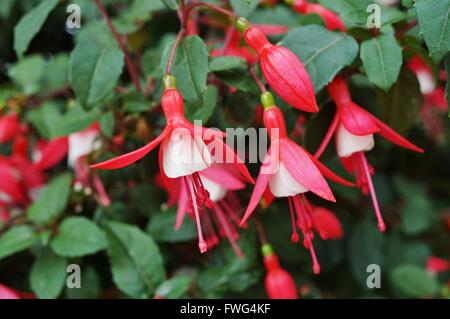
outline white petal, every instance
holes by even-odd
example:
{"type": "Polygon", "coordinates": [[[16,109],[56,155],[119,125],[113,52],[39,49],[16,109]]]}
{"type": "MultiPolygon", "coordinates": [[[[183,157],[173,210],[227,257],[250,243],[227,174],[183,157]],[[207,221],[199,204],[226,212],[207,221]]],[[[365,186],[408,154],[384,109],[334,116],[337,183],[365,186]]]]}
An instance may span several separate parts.
{"type": "Polygon", "coordinates": [[[200,175],[203,185],[210,195],[210,199],[215,202],[217,202],[224,198],[227,192],[227,190],[222,187],[217,183],[206,177],[200,174],[200,175]]]}
{"type": "Polygon", "coordinates": [[[361,136],[355,135],[350,132],[341,124],[337,132],[337,152],[339,157],[348,157],[357,152],[363,151],[367,151],[371,150],[374,146],[374,141],[373,134],[361,136]]]}
{"type": "Polygon", "coordinates": [[[283,163],[281,161],[277,172],[270,177],[269,184],[270,189],[273,195],[277,197],[285,197],[292,196],[309,191],[305,187],[298,183],[289,172],[283,163]]]}
{"type": "Polygon", "coordinates": [[[177,128],[172,132],[170,137],[165,140],[163,144],[163,168],[166,175],[170,178],[174,178],[191,175],[195,172],[201,171],[207,168],[211,165],[211,157],[207,147],[200,136],[192,136],[189,130],[181,128],[177,128]]]}
{"type": "Polygon", "coordinates": [[[80,132],[74,133],[69,135],[68,144],[69,148],[68,155],[68,162],[70,167],[74,167],[77,160],[81,157],[89,154],[101,147],[101,142],[97,139],[100,133],[95,129],[87,129],[80,132]]]}
{"type": "Polygon", "coordinates": [[[418,72],[417,75],[418,80],[420,85],[420,89],[422,94],[426,94],[430,93],[434,91],[436,87],[436,83],[434,78],[431,73],[425,72],[418,72]]]}
{"type": "Polygon", "coordinates": [[[2,202],[8,204],[12,203],[13,201],[12,197],[8,194],[0,190],[0,203],[2,202]]]}

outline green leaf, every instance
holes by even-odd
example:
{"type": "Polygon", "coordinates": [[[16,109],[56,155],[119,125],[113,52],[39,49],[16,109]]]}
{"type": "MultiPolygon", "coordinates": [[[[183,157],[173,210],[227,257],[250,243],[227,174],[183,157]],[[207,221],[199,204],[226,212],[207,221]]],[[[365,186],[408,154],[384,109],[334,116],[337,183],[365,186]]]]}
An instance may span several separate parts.
{"type": "Polygon", "coordinates": [[[109,244],[108,253],[111,265],[111,270],[113,275],[113,279],[118,288],[129,295],[135,297],[147,297],[152,296],[155,288],[165,280],[165,272],[161,256],[158,247],[150,236],[134,226],[116,222],[108,222],[106,227],[109,244]]]}
{"type": "Polygon", "coordinates": [[[10,229],[4,233],[0,237],[0,260],[6,257],[28,248],[35,244],[38,240],[38,236],[34,228],[28,225],[19,225],[10,229]]]}
{"type": "Polygon", "coordinates": [[[203,106],[199,107],[186,103],[186,109],[185,114],[187,119],[191,121],[198,120],[203,121],[201,122],[206,123],[212,115],[216,106],[217,106],[219,92],[217,87],[213,85],[208,85],[205,91],[203,102],[203,106]]]}
{"type": "Polygon", "coordinates": [[[43,57],[39,55],[31,55],[23,59],[16,63],[11,69],[9,74],[15,84],[19,86],[25,95],[31,95],[39,92],[41,88],[41,80],[44,74],[45,67],[45,61],[43,57]]]}
{"type": "Polygon", "coordinates": [[[382,120],[395,130],[402,134],[406,133],[416,122],[422,105],[423,98],[420,92],[420,87],[416,76],[410,71],[404,68],[401,72],[398,80],[389,92],[378,92],[378,98],[382,113],[382,120]]]}
{"type": "Polygon", "coordinates": [[[403,62],[402,55],[402,50],[395,38],[394,34],[387,33],[366,41],[361,44],[361,49],[360,54],[366,74],[371,82],[386,91],[388,91],[397,80],[403,62]]]}
{"type": "MultiPolygon", "coordinates": [[[[186,101],[202,105],[201,104],[206,87],[206,83],[208,71],[208,53],[206,45],[200,37],[196,36],[190,36],[183,40],[178,47],[172,68],[172,74],[177,78],[177,86],[186,101]]],[[[173,41],[165,47],[161,64],[161,68],[165,71],[169,58],[170,52],[173,46],[173,41]]]]}
{"type": "Polygon", "coordinates": [[[435,278],[430,275],[422,268],[416,265],[404,264],[394,268],[390,273],[390,280],[393,287],[403,295],[407,297],[412,297],[417,298],[422,297],[431,297],[435,295],[439,292],[439,285],[435,278]]]}
{"type": "Polygon", "coordinates": [[[124,64],[124,56],[121,50],[114,46],[92,41],[86,36],[84,41],[79,41],[71,54],[69,69],[69,81],[76,94],[78,100],[84,108],[89,109],[103,101],[113,90],[116,86],[124,64]]]}
{"type": "Polygon", "coordinates": [[[431,58],[437,63],[441,61],[444,56],[450,51],[450,0],[441,0],[437,1],[433,0],[416,0],[416,8],[420,30],[423,35],[429,50],[431,58]]]}
{"type": "MultiPolygon", "coordinates": [[[[374,4],[374,0],[335,0],[331,1],[327,0],[319,0],[319,3],[337,13],[344,21],[347,27],[350,28],[354,27],[367,28],[367,20],[373,12],[368,10],[369,6],[374,4]]],[[[392,24],[406,19],[407,15],[395,8],[380,6],[381,26],[382,27],[388,24],[392,24]]]]}
{"type": "Polygon", "coordinates": [[[51,11],[55,8],[59,1],[57,0],[44,0],[38,5],[22,17],[18,24],[16,26],[14,30],[14,48],[19,58],[22,58],[24,53],[27,49],[34,36],[39,32],[48,16],[51,11]]]}
{"type": "Polygon", "coordinates": [[[107,137],[110,138],[113,136],[115,123],[114,115],[112,111],[103,114],[100,118],[100,125],[102,133],[107,137]]]}
{"type": "Polygon", "coordinates": [[[155,295],[158,296],[163,297],[166,299],[179,299],[183,297],[186,293],[188,289],[192,282],[192,278],[187,276],[178,276],[163,282],[156,290],[155,295]]]}
{"type": "Polygon", "coordinates": [[[346,66],[350,65],[356,57],[358,52],[358,45],[355,39],[343,33],[335,32],[331,32],[321,26],[315,25],[310,25],[298,28],[290,31],[282,41],[283,45],[292,50],[301,60],[307,69],[315,88],[315,91],[318,92],[333,79],[338,72],[346,66]]]}
{"type": "Polygon", "coordinates": [[[38,200],[34,202],[28,209],[27,214],[31,220],[39,224],[48,224],[55,218],[62,214],[67,204],[71,190],[72,175],[69,173],[64,173],[55,178],[46,186],[38,200]]]}
{"type": "Polygon", "coordinates": [[[68,83],[68,72],[69,58],[68,54],[64,53],[60,53],[55,56],[45,70],[42,78],[43,84],[46,90],[56,90],[61,88],[68,83]]]}
{"type": "Polygon", "coordinates": [[[374,224],[368,221],[364,221],[354,225],[352,231],[348,248],[348,253],[351,273],[357,282],[363,286],[366,286],[367,271],[367,266],[371,264],[383,265],[383,235],[379,232],[374,224]]]}
{"type": "Polygon", "coordinates": [[[94,123],[99,120],[100,116],[98,109],[94,109],[90,111],[84,110],[79,103],[76,103],[74,107],[70,108],[58,121],[56,124],[56,127],[53,133],[58,136],[65,136],[75,132],[78,132],[82,130],[87,128],[94,123]]]}
{"type": "Polygon", "coordinates": [[[217,72],[224,71],[235,68],[241,68],[246,67],[246,61],[243,59],[238,57],[230,56],[220,56],[222,57],[217,57],[212,59],[209,64],[209,70],[212,72],[217,72]]]}
{"type": "Polygon", "coordinates": [[[298,25],[299,16],[297,12],[286,6],[274,6],[276,7],[263,8],[259,7],[256,11],[253,12],[250,18],[252,23],[259,24],[266,24],[283,25],[287,26],[294,27],[298,25]]]}
{"type": "Polygon", "coordinates": [[[231,6],[236,13],[241,16],[249,16],[257,7],[260,1],[261,0],[230,0],[230,2],[231,6]]]}
{"type": "Polygon", "coordinates": [[[28,119],[32,124],[38,131],[42,136],[49,140],[54,138],[58,136],[61,116],[60,109],[59,105],[51,101],[45,103],[40,107],[34,110],[30,111],[27,115],[28,119]]]}
{"type": "Polygon", "coordinates": [[[182,225],[178,231],[174,230],[175,221],[176,217],[176,208],[170,208],[169,210],[157,214],[153,214],[147,228],[147,232],[157,241],[162,242],[177,242],[193,240],[197,237],[197,232],[195,224],[190,218],[185,218],[182,225]]]}
{"type": "Polygon", "coordinates": [[[34,263],[31,269],[30,276],[30,285],[33,292],[41,299],[53,299],[59,296],[63,288],[66,281],[66,272],[67,260],[63,258],[50,253],[46,253],[39,256],[34,263]]]}
{"type": "Polygon", "coordinates": [[[68,217],[58,227],[57,235],[51,240],[51,247],[57,255],[67,257],[76,257],[93,254],[107,247],[107,240],[105,235],[101,229],[96,224],[84,217],[68,217]]]}
{"type": "Polygon", "coordinates": [[[81,288],[71,288],[67,287],[65,291],[67,298],[72,299],[90,299],[99,298],[101,291],[101,284],[99,276],[93,267],[89,266],[81,268],[81,288]]]}

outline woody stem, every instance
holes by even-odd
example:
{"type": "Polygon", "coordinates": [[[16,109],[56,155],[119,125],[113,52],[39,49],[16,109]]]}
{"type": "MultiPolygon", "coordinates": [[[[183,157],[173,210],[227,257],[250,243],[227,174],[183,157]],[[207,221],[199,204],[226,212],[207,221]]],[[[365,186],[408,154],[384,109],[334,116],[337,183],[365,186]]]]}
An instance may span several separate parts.
{"type": "Polygon", "coordinates": [[[118,33],[111,20],[105,8],[100,0],[95,0],[96,5],[106,22],[108,27],[116,40],[121,50],[123,51],[128,71],[134,86],[138,92],[141,92],[141,85],[140,85],[138,73],[130,57],[130,53],[124,40],[120,34],[118,33]]]}

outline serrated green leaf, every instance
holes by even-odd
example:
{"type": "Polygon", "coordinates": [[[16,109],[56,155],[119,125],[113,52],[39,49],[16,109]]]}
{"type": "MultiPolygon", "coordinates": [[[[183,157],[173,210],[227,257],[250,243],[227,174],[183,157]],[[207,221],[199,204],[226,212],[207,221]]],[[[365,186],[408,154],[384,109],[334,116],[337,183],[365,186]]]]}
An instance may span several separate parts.
{"type": "Polygon", "coordinates": [[[27,213],[28,217],[33,221],[39,224],[46,224],[51,222],[55,218],[62,214],[67,204],[71,190],[72,175],[69,173],[64,173],[51,180],[51,182],[47,184],[38,200],[36,201],[28,208],[27,213]]]}
{"type": "Polygon", "coordinates": [[[422,268],[416,265],[404,264],[394,268],[390,273],[390,280],[395,289],[405,296],[417,298],[422,297],[431,297],[438,293],[439,289],[439,286],[435,278],[430,275],[422,268]]]}
{"type": "Polygon", "coordinates": [[[26,249],[32,246],[38,241],[38,237],[37,233],[34,228],[28,225],[19,225],[10,229],[4,233],[0,237],[0,260],[6,257],[26,249]]]}
{"type": "Polygon", "coordinates": [[[131,296],[136,297],[145,297],[152,296],[155,288],[165,280],[165,272],[158,247],[150,236],[134,226],[116,222],[108,222],[106,226],[107,235],[109,242],[108,254],[110,260],[113,279],[119,289],[131,296]]]}
{"type": "Polygon", "coordinates": [[[400,46],[397,42],[394,34],[388,33],[363,42],[361,46],[360,56],[362,60],[366,74],[371,82],[386,91],[388,91],[397,80],[403,62],[402,55],[402,50],[400,46]]]}
{"type": "Polygon", "coordinates": [[[55,8],[59,1],[57,0],[44,0],[38,5],[26,14],[24,15],[16,26],[14,30],[14,48],[18,57],[22,58],[25,51],[27,50],[30,43],[34,37],[41,29],[50,12],[55,8]]]}
{"type": "Polygon", "coordinates": [[[321,26],[315,25],[308,25],[290,31],[282,41],[283,45],[292,50],[301,60],[307,69],[315,88],[316,92],[320,91],[323,87],[329,83],[342,68],[351,64],[356,57],[358,52],[358,45],[354,38],[342,33],[336,32],[331,32],[321,26]]]}
{"type": "Polygon", "coordinates": [[[114,130],[115,121],[113,112],[111,111],[104,113],[100,118],[100,125],[102,133],[107,137],[110,138],[113,136],[114,130]]]}
{"type": "Polygon", "coordinates": [[[208,85],[205,91],[203,100],[203,104],[200,108],[186,103],[185,107],[185,114],[187,119],[191,121],[198,120],[203,121],[201,122],[206,123],[212,115],[216,106],[217,106],[219,92],[216,86],[212,85],[208,85]]]}
{"type": "Polygon", "coordinates": [[[187,241],[195,239],[197,235],[196,227],[194,222],[188,218],[185,218],[182,225],[179,230],[174,230],[175,221],[176,217],[176,208],[172,208],[167,211],[152,215],[151,219],[147,227],[147,231],[156,241],[165,242],[174,242],[187,241]]]}
{"type": "Polygon", "coordinates": [[[107,247],[107,240],[105,235],[101,229],[94,223],[88,219],[83,217],[68,217],[58,227],[57,235],[51,240],[51,247],[57,255],[67,257],[76,257],[93,254],[107,247]]]}
{"type": "Polygon", "coordinates": [[[30,276],[30,285],[33,292],[41,299],[52,299],[57,298],[60,294],[66,281],[66,272],[67,260],[63,258],[50,253],[46,253],[39,256],[34,263],[31,269],[30,276]]]}
{"type": "Polygon", "coordinates": [[[442,59],[450,50],[450,0],[441,0],[437,1],[433,0],[416,0],[416,8],[420,30],[423,35],[429,50],[431,58],[438,64],[442,59]]]}
{"type": "MultiPolygon", "coordinates": [[[[176,78],[177,82],[177,86],[185,100],[194,103],[201,105],[204,92],[206,88],[206,83],[208,71],[208,53],[206,45],[200,37],[196,36],[189,36],[182,41],[178,47],[177,50],[172,68],[172,73],[176,78]]],[[[165,71],[169,58],[170,52],[173,46],[173,41],[166,46],[163,53],[163,57],[161,61],[161,68],[165,71]]]]}
{"type": "Polygon", "coordinates": [[[116,86],[124,65],[124,56],[121,50],[114,46],[109,45],[105,45],[99,42],[86,41],[79,41],[71,54],[69,69],[69,81],[76,94],[78,100],[84,108],[89,109],[101,102],[110,94],[116,86]]]}

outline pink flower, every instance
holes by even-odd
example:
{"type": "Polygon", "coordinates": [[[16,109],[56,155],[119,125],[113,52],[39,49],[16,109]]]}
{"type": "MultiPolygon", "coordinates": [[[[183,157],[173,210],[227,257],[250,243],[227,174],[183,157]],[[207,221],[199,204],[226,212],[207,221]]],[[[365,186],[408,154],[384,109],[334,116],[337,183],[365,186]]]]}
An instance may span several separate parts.
{"type": "Polygon", "coordinates": [[[219,131],[210,130],[191,123],[184,117],[184,105],[182,96],[175,87],[175,78],[167,74],[164,80],[165,87],[161,102],[167,122],[165,129],[156,139],[139,149],[104,162],[90,166],[99,169],[117,169],[130,165],[143,157],[160,144],[159,156],[160,170],[161,175],[166,185],[174,179],[181,179],[184,183],[189,205],[192,205],[192,209],[197,225],[199,240],[199,248],[202,253],[207,252],[207,244],[203,236],[200,218],[201,211],[206,207],[212,207],[213,203],[209,197],[209,193],[204,186],[199,173],[210,167],[214,163],[223,163],[231,161],[243,178],[249,182],[254,182],[244,164],[233,151],[222,141],[223,133],[219,131]]]}
{"type": "Polygon", "coordinates": [[[339,220],[333,212],[326,208],[322,207],[313,207],[313,224],[315,231],[319,233],[319,234],[323,240],[332,239],[341,239],[343,236],[343,231],[342,226],[339,220]]]}
{"type": "Polygon", "coordinates": [[[310,3],[306,0],[291,0],[289,1],[285,1],[291,3],[293,9],[298,12],[304,14],[316,14],[320,16],[324,21],[327,28],[332,31],[335,30],[339,30],[346,33],[346,29],[345,25],[338,15],[332,11],[326,8],[319,4],[314,3],[310,3]]]}
{"type": "Polygon", "coordinates": [[[2,116],[0,116],[0,143],[6,143],[12,140],[22,132],[23,130],[19,120],[19,116],[15,113],[10,113],[10,114],[2,116]]]}
{"type": "Polygon", "coordinates": [[[378,223],[378,227],[380,231],[385,231],[385,225],[379,207],[378,202],[371,178],[374,172],[372,167],[368,163],[364,152],[370,151],[375,146],[374,134],[377,133],[393,143],[402,147],[420,153],[424,151],[410,142],[398,134],[388,126],[358,105],[354,103],[351,99],[348,86],[344,79],[340,77],[336,77],[328,86],[328,90],[337,107],[337,111],[325,138],[315,155],[318,158],[325,149],[334,134],[335,137],[337,153],[348,172],[355,174],[357,181],[357,185],[362,191],[366,195],[370,193],[378,223]]]}
{"type": "Polygon", "coordinates": [[[21,299],[19,294],[17,292],[10,288],[4,285],[0,284],[0,299],[21,299]]]}
{"type": "Polygon", "coordinates": [[[445,259],[440,258],[435,256],[430,256],[427,261],[426,266],[426,267],[429,272],[434,273],[446,272],[450,270],[450,261],[445,259]]]}
{"type": "Polygon", "coordinates": [[[310,192],[335,203],[335,199],[324,177],[348,186],[354,185],[336,175],[288,137],[284,120],[281,110],[275,105],[271,94],[267,92],[262,95],[262,102],[265,109],[264,116],[264,123],[271,140],[271,144],[260,171],[251,199],[241,223],[245,223],[254,211],[267,189],[276,197],[287,197],[289,202],[293,232],[292,237],[292,242],[298,242],[299,238],[297,231],[297,227],[303,232],[303,245],[310,251],[313,262],[313,271],[318,274],[320,270],[312,243],[314,232],[312,207],[306,199],[305,193],[310,192]]]}

